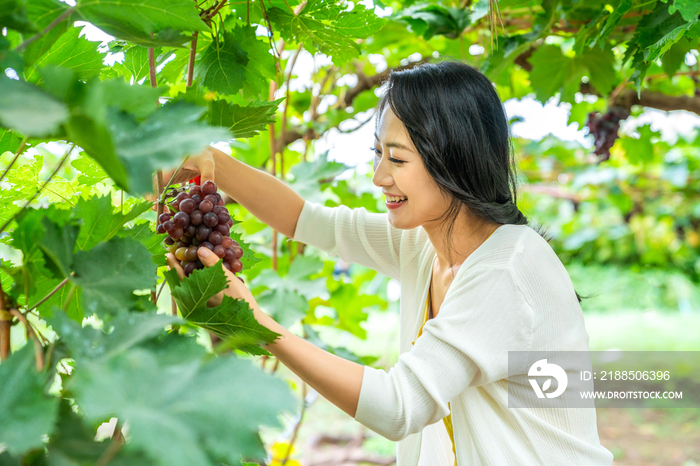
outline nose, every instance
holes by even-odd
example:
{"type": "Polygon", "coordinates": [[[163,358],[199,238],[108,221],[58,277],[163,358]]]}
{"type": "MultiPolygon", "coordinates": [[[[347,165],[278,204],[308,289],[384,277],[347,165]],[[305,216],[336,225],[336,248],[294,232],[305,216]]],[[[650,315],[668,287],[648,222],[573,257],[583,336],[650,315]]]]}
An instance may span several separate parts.
{"type": "Polygon", "coordinates": [[[372,180],[374,185],[378,187],[384,187],[393,185],[393,178],[389,170],[386,166],[387,160],[383,163],[381,158],[375,155],[373,163],[374,173],[372,180]]]}

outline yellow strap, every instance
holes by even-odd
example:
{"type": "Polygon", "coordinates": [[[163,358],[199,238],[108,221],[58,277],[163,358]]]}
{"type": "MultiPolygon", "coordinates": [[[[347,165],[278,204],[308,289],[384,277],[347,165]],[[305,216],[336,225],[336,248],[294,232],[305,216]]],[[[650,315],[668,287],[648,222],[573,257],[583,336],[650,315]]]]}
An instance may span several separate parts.
{"type": "MultiPolygon", "coordinates": [[[[448,414],[443,420],[444,423],[452,444],[452,449],[455,459],[454,466],[458,466],[456,458],[456,452],[451,415],[452,414],[448,414]]],[[[429,316],[429,308],[431,296],[429,288],[428,292],[428,296],[426,301],[425,312],[423,323],[420,328],[416,339],[422,335],[422,331],[423,327],[427,321],[429,316]]],[[[448,401],[448,407],[451,413],[451,407],[448,401]]],[[[415,344],[415,339],[412,343],[412,345],[415,344]]]]}

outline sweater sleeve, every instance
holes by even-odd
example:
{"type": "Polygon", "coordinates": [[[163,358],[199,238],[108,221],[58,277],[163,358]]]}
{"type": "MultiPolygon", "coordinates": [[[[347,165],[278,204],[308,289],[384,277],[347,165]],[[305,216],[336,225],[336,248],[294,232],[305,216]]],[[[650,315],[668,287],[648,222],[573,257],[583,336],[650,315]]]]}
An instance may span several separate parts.
{"type": "Polygon", "coordinates": [[[355,419],[364,425],[392,441],[398,441],[440,420],[449,413],[448,403],[467,388],[483,385],[508,377],[508,351],[530,351],[533,327],[533,310],[525,300],[514,280],[510,269],[482,269],[465,271],[465,275],[457,277],[451,286],[437,316],[424,325],[422,334],[415,342],[411,350],[401,355],[397,364],[388,371],[365,367],[355,419]]]}
{"type": "Polygon", "coordinates": [[[350,208],[346,206],[329,207],[306,200],[298,220],[293,239],[317,247],[332,256],[336,255],[346,262],[361,264],[396,280],[400,280],[399,251],[402,231],[391,226],[386,214],[370,213],[364,208],[350,208]]]}

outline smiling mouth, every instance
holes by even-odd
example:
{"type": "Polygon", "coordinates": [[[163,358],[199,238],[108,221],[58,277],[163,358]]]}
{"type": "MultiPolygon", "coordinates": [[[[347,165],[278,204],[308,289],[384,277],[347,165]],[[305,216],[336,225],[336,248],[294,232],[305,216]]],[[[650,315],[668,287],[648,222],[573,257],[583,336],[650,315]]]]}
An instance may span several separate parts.
{"type": "Polygon", "coordinates": [[[404,202],[408,200],[406,196],[388,196],[387,194],[386,199],[387,199],[387,203],[395,204],[399,204],[404,202]]]}

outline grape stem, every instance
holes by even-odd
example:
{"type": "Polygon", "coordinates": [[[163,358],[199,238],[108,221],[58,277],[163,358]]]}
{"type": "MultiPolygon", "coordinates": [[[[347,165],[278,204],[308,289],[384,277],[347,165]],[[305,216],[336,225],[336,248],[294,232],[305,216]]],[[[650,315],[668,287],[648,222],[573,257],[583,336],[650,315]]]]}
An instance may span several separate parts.
{"type": "Polygon", "coordinates": [[[14,215],[0,228],[0,233],[2,233],[23,211],[35,200],[61,168],[72,152],[75,147],[75,144],[71,144],[71,146],[49,177],[35,193],[29,201],[14,215]]]}
{"type": "Polygon", "coordinates": [[[11,318],[11,315],[6,310],[6,297],[0,283],[0,360],[4,361],[9,357],[10,351],[11,318]]]}
{"type": "Polygon", "coordinates": [[[44,366],[44,354],[43,347],[41,343],[37,337],[32,327],[24,315],[15,309],[11,309],[9,314],[11,314],[21,321],[25,328],[27,333],[33,342],[35,354],[36,365],[37,371],[41,371],[44,366]]]}
{"type": "MultiPolygon", "coordinates": [[[[164,205],[167,191],[168,187],[172,184],[173,180],[182,168],[190,156],[188,154],[182,161],[173,173],[168,182],[163,188],[158,202],[160,206],[164,205]]],[[[162,172],[161,175],[162,178],[162,172]]]]}

